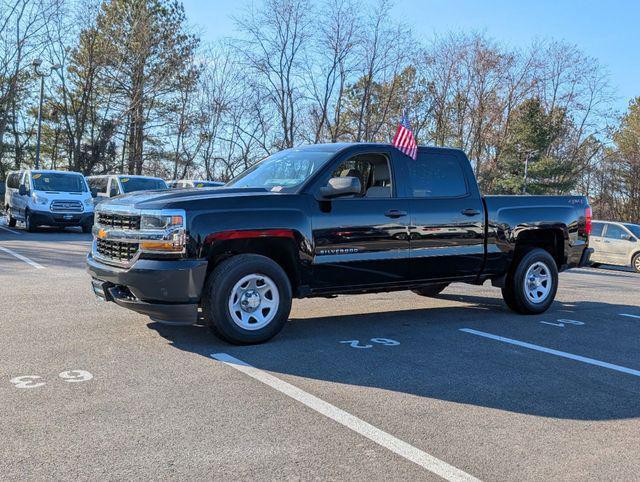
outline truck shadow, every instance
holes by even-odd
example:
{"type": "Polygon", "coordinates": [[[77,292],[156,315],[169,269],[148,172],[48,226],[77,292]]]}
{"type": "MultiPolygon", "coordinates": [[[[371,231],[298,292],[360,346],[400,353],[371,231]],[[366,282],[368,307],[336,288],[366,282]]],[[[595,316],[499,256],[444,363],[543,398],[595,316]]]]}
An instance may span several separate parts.
{"type": "MultiPolygon", "coordinates": [[[[522,334],[514,335],[514,321],[531,321],[533,317],[521,317],[508,311],[496,297],[443,295],[444,300],[463,301],[465,305],[310,318],[292,318],[281,334],[266,344],[240,347],[227,344],[214,338],[205,326],[174,327],[153,323],[148,324],[176,348],[210,358],[211,354],[223,352],[275,374],[383,390],[428,398],[537,416],[561,419],[592,420],[629,419],[640,416],[640,377],[617,372],[462,333],[459,328],[469,327],[534,343],[546,343],[532,340],[531,325],[522,334]],[[397,347],[373,343],[371,338],[383,338],[401,341],[397,347]],[[350,346],[356,339],[359,346],[372,345],[358,350],[350,346]],[[501,325],[509,324],[510,331],[500,330],[501,325]]],[[[595,302],[557,303],[541,318],[566,318],[568,313],[602,314],[602,321],[588,322],[584,330],[562,339],[571,341],[571,336],[584,337],[573,352],[616,364],[616,360],[595,356],[597,349],[610,348],[611,356],[618,355],[617,363],[640,370],[640,350],[628,348],[640,335],[640,320],[625,319],[610,329],[611,339],[602,340],[602,325],[620,313],[640,313],[639,307],[595,302]],[[585,353],[587,343],[594,343],[594,351],[585,353]],[[626,354],[625,363],[620,362],[620,353],[626,354]],[[619,353],[615,352],[618,342],[623,346],[619,353]],[[599,333],[587,332],[588,328],[597,329],[599,333]]],[[[556,340],[549,338],[547,347],[561,349],[556,340]]]]}

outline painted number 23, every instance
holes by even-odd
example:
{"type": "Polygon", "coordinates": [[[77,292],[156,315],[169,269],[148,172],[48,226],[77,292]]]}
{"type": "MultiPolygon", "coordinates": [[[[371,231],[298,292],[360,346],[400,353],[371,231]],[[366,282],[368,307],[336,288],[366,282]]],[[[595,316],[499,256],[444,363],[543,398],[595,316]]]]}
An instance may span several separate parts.
{"type": "MultiPolygon", "coordinates": [[[[395,346],[400,345],[400,342],[392,339],[384,338],[371,338],[370,341],[374,343],[386,346],[395,346]]],[[[344,344],[348,344],[350,347],[360,349],[366,349],[374,347],[370,344],[360,344],[360,340],[345,340],[338,343],[344,344]]]]}

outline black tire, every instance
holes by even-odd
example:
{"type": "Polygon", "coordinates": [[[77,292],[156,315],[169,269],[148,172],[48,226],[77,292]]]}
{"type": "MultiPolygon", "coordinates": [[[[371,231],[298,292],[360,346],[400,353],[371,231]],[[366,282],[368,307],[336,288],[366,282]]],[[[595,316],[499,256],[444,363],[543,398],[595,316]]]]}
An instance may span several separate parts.
{"type": "Polygon", "coordinates": [[[550,307],[556,296],[558,285],[558,270],[554,259],[548,252],[542,249],[533,249],[525,254],[512,268],[508,274],[502,292],[503,298],[508,307],[517,313],[530,315],[543,313],[550,307]],[[532,283],[527,285],[527,272],[534,266],[541,269],[541,278],[546,276],[548,281],[543,281],[539,288],[532,283]],[[524,286],[533,287],[529,291],[536,297],[540,292],[545,294],[540,296],[540,301],[533,301],[527,293],[524,286]]]}
{"type": "Polygon", "coordinates": [[[417,295],[428,297],[432,297],[436,296],[442,292],[450,283],[439,283],[441,284],[436,284],[424,287],[419,288],[412,290],[417,295]]]}
{"type": "Polygon", "coordinates": [[[11,216],[10,210],[7,210],[8,226],[13,228],[14,227],[16,226],[17,220],[11,216]]]}
{"type": "MultiPolygon", "coordinates": [[[[205,284],[201,303],[205,322],[217,336],[231,343],[244,345],[262,343],[270,339],[281,331],[288,318],[291,308],[292,292],[291,285],[286,273],[276,262],[264,256],[253,254],[244,254],[234,256],[220,263],[209,275],[205,284]],[[265,277],[275,285],[279,299],[271,320],[263,327],[256,329],[245,329],[235,320],[228,305],[234,288],[242,279],[252,275],[265,277]]],[[[238,313],[242,316],[242,312],[237,310],[236,318],[238,313]]],[[[259,307],[256,312],[261,311],[259,307]]]]}
{"type": "Polygon", "coordinates": [[[35,231],[37,226],[33,224],[32,216],[30,212],[27,209],[25,212],[25,221],[24,219],[25,225],[25,230],[28,232],[33,232],[35,231]]]}
{"type": "Polygon", "coordinates": [[[601,267],[601,263],[592,263],[589,265],[593,268],[599,268],[601,267]]]}
{"type": "Polygon", "coordinates": [[[640,273],[640,253],[638,253],[633,257],[632,262],[632,264],[631,265],[635,272],[640,273]]]}

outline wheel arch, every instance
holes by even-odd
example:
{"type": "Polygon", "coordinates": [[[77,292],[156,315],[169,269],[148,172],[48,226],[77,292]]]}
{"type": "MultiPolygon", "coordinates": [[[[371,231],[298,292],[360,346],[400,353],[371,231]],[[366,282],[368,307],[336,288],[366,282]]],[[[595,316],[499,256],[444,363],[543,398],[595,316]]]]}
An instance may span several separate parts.
{"type": "Polygon", "coordinates": [[[514,249],[514,254],[512,264],[516,263],[528,252],[536,248],[541,248],[548,252],[553,258],[559,271],[566,262],[566,256],[565,243],[566,235],[565,230],[560,227],[544,227],[546,228],[527,229],[520,231],[516,238],[514,249]]]}

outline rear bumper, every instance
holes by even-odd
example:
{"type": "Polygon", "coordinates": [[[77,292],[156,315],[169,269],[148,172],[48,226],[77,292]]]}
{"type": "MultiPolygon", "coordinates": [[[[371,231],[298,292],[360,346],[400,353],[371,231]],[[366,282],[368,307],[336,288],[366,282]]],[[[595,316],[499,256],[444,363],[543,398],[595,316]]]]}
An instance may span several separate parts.
{"type": "Polygon", "coordinates": [[[53,226],[81,226],[93,223],[94,212],[82,213],[56,213],[41,211],[34,211],[36,210],[30,212],[31,216],[32,224],[36,225],[53,226]]]}
{"type": "Polygon", "coordinates": [[[207,260],[179,260],[171,261],[138,259],[129,269],[120,268],[102,263],[89,254],[87,258],[87,270],[92,277],[92,287],[95,294],[106,301],[114,302],[120,306],[149,316],[155,320],[170,323],[196,323],[198,314],[198,307],[206,274],[207,260]]]}

